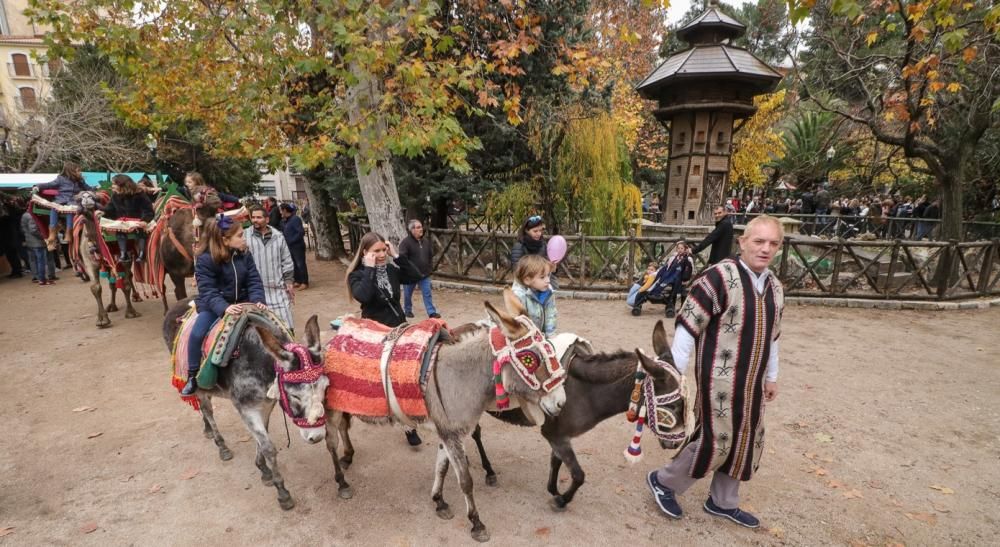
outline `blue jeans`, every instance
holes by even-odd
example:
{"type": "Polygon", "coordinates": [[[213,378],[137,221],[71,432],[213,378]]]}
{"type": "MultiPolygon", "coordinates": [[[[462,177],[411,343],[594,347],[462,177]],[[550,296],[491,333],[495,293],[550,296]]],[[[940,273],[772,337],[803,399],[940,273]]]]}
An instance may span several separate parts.
{"type": "Polygon", "coordinates": [[[189,378],[197,374],[202,360],[202,345],[205,338],[218,317],[214,312],[208,311],[203,311],[198,313],[188,341],[188,370],[189,378]]]}
{"type": "Polygon", "coordinates": [[[40,282],[45,281],[54,277],[54,270],[49,269],[49,277],[46,276],[46,269],[48,265],[49,259],[46,248],[44,246],[39,248],[29,248],[34,277],[40,282]]]}
{"type": "MultiPolygon", "coordinates": [[[[50,209],[50,220],[49,225],[51,229],[57,226],[58,222],[58,212],[54,209],[50,209]]],[[[71,233],[72,231],[74,214],[65,214],[66,227],[67,233],[71,233]]]]}
{"type": "Polygon", "coordinates": [[[425,309],[429,316],[437,313],[432,300],[431,283],[431,278],[429,276],[422,279],[416,284],[409,284],[403,285],[403,302],[404,312],[412,315],[412,296],[416,286],[419,285],[421,292],[425,309]]]}

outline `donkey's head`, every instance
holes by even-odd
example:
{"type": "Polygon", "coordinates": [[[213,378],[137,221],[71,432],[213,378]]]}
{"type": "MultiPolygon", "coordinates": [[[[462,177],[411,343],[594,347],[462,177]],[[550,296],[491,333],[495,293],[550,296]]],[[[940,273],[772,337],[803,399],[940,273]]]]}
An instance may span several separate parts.
{"type": "Polygon", "coordinates": [[[323,372],[317,315],[312,315],[305,326],[305,345],[292,342],[283,345],[268,329],[255,326],[265,349],[274,357],[276,376],[275,383],[268,392],[268,398],[277,398],[280,402],[282,409],[299,429],[303,439],[311,443],[319,442],[325,438],[325,406],[326,390],[329,385],[329,379],[323,372]]]}
{"type": "Polygon", "coordinates": [[[654,326],[653,337],[653,348],[657,355],[655,359],[649,357],[640,349],[636,349],[639,365],[646,374],[643,388],[647,413],[647,422],[651,431],[655,434],[664,448],[676,448],[686,439],[693,424],[689,416],[689,397],[683,377],[675,367],[662,319],[654,326]]]}
{"type": "Polygon", "coordinates": [[[563,385],[566,373],[559,360],[554,347],[533,323],[515,296],[508,289],[505,293],[506,312],[498,309],[488,302],[484,303],[487,312],[496,326],[490,331],[490,343],[495,357],[494,372],[501,375],[502,386],[498,385],[498,400],[504,390],[530,403],[539,405],[545,413],[554,416],[558,415],[565,403],[566,397],[563,385]]]}
{"type": "Polygon", "coordinates": [[[75,199],[79,204],[83,212],[92,212],[96,210],[100,200],[97,194],[92,191],[85,191],[78,193],[75,197],[75,199]]]}

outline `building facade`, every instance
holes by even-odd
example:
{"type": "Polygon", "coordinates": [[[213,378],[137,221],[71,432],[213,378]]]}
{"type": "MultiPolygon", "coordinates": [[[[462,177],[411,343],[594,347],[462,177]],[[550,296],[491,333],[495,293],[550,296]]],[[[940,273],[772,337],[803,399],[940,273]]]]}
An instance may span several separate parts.
{"type": "Polygon", "coordinates": [[[50,79],[62,67],[58,60],[47,60],[46,55],[47,49],[44,43],[45,29],[34,24],[23,14],[28,5],[28,0],[0,0],[0,58],[5,65],[0,70],[0,105],[2,105],[4,120],[21,119],[29,118],[38,108],[42,100],[50,96],[50,79]]]}

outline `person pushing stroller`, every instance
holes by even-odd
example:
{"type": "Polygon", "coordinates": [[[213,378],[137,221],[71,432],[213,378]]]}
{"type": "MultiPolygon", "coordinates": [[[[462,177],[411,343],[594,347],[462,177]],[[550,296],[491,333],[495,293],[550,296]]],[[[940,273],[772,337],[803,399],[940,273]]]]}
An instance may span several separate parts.
{"type": "Polygon", "coordinates": [[[693,271],[693,261],[689,247],[683,240],[676,244],[674,253],[664,266],[659,268],[651,284],[644,290],[640,289],[636,294],[631,313],[635,316],[640,316],[642,304],[647,301],[666,304],[666,318],[674,317],[676,300],[682,289],[684,283],[690,279],[693,271]]]}

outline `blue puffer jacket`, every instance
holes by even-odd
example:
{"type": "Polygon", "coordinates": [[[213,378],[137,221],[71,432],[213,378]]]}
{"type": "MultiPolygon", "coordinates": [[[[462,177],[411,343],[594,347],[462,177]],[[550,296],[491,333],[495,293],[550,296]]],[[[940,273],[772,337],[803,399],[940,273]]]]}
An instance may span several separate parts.
{"type": "Polygon", "coordinates": [[[247,253],[234,253],[230,261],[220,264],[216,263],[208,251],[197,256],[195,263],[195,273],[199,292],[196,298],[196,304],[198,312],[210,311],[221,317],[229,305],[239,303],[265,303],[265,294],[261,279],[251,256],[247,253]]]}
{"type": "Polygon", "coordinates": [[[63,205],[71,203],[73,198],[76,194],[85,190],[90,190],[94,189],[84,182],[78,183],[60,174],[55,180],[48,183],[37,184],[38,190],[48,190],[53,189],[58,190],[59,194],[51,201],[63,205]]]}

